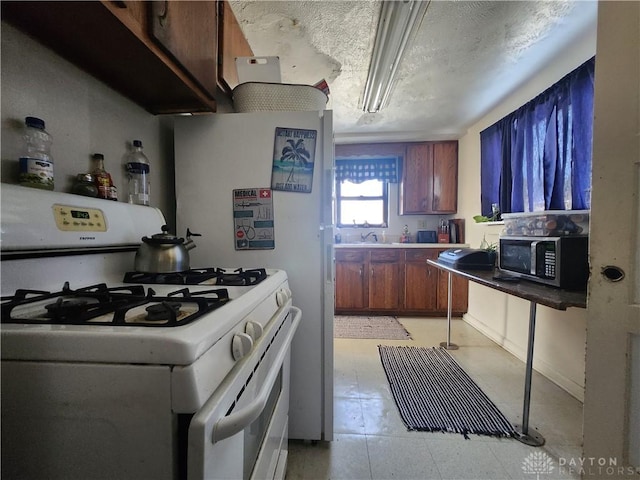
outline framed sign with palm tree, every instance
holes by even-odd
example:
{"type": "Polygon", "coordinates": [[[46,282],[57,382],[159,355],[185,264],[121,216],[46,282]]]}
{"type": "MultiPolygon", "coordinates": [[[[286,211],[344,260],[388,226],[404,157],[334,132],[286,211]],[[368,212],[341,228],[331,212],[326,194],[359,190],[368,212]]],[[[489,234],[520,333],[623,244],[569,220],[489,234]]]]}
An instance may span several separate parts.
{"type": "Polygon", "coordinates": [[[275,190],[305,193],[311,193],[312,188],[317,130],[311,130],[276,127],[275,136],[271,188],[275,190]]]}

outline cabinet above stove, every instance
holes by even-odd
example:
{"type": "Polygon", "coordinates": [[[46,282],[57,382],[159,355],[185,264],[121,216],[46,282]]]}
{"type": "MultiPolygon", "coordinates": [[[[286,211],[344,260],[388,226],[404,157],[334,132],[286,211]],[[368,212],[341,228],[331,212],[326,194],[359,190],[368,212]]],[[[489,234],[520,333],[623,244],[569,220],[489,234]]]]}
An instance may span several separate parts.
{"type": "MultiPolygon", "coordinates": [[[[127,97],[153,114],[163,114],[189,112],[215,112],[218,85],[224,85],[223,91],[228,91],[228,82],[217,74],[224,75],[225,69],[218,70],[218,64],[225,61],[219,56],[218,41],[229,27],[240,27],[229,18],[230,9],[225,9],[224,22],[218,12],[226,2],[202,1],[159,2],[135,1],[99,1],[77,2],[53,1],[2,1],[2,19],[35,38],[61,56],[127,97]]],[[[241,54],[245,56],[250,49],[241,33],[232,38],[244,40],[241,54]]],[[[225,52],[230,57],[234,55],[233,47],[226,43],[225,52]]]]}

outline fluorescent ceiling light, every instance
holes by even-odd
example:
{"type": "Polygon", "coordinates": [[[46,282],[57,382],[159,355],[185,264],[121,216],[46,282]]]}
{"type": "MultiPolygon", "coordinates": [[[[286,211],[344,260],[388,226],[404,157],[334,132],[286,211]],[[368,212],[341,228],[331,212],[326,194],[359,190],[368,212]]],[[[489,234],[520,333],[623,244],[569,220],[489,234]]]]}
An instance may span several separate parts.
{"type": "Polygon", "coordinates": [[[411,39],[419,27],[430,2],[418,0],[384,0],[382,4],[370,66],[363,97],[363,111],[368,112],[376,112],[387,105],[390,94],[395,84],[397,71],[403,55],[411,39]]]}

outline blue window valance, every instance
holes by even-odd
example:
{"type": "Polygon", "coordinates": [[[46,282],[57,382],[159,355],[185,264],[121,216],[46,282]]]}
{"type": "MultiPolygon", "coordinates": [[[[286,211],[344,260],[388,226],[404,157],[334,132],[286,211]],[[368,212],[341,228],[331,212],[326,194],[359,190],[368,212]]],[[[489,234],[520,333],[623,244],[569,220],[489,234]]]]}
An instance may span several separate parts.
{"type": "Polygon", "coordinates": [[[347,180],[353,183],[361,183],[368,180],[379,180],[394,183],[398,183],[398,159],[395,157],[387,157],[383,158],[347,159],[336,159],[336,179],[341,182],[347,180]]]}

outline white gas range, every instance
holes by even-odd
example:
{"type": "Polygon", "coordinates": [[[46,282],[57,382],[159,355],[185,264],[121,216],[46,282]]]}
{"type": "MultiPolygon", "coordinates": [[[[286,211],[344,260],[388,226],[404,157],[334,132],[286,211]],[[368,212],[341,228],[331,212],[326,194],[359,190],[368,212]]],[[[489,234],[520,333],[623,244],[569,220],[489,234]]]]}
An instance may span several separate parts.
{"type": "Polygon", "coordinates": [[[227,268],[194,270],[195,278],[153,278],[130,271],[140,237],[158,232],[165,219],[155,209],[13,186],[2,185],[2,425],[2,472],[12,478],[168,478],[283,478],[286,469],[289,383],[289,347],[302,314],[293,306],[286,273],[280,270],[246,269],[227,268]]]}

